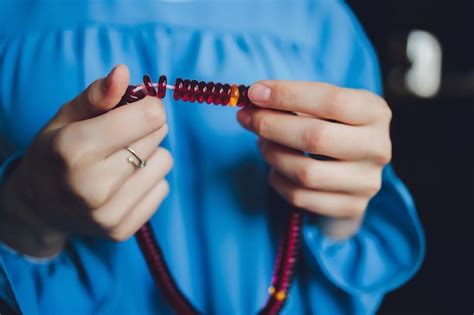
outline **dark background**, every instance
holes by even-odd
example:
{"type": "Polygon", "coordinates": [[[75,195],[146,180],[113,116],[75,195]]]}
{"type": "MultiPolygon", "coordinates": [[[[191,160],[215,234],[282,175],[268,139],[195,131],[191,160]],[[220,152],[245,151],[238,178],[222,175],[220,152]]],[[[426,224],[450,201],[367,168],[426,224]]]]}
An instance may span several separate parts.
{"type": "Polygon", "coordinates": [[[387,296],[379,314],[474,314],[474,257],[473,253],[474,229],[474,188],[473,146],[474,124],[474,1],[373,0],[357,1],[348,1],[357,14],[378,52],[384,78],[385,96],[393,111],[392,136],[394,153],[393,163],[397,172],[412,192],[426,233],[427,251],[424,263],[419,273],[406,285],[387,296]],[[443,74],[440,92],[435,98],[423,99],[399,90],[404,84],[388,79],[394,68],[402,69],[410,66],[403,49],[406,45],[407,34],[415,28],[428,31],[437,37],[443,48],[443,74]]]}

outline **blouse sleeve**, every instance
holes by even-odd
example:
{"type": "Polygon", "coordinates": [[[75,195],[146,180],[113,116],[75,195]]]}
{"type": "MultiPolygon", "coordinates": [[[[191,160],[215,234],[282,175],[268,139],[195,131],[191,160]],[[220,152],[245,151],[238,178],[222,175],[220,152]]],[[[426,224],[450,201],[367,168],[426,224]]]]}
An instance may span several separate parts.
{"type": "MultiPolygon", "coordinates": [[[[315,258],[326,277],[337,286],[351,294],[382,294],[401,285],[414,275],[419,268],[424,257],[425,247],[424,235],[416,211],[414,203],[407,189],[394,172],[390,164],[383,170],[382,189],[369,203],[364,219],[358,233],[348,240],[336,241],[322,234],[315,222],[316,218],[310,218],[305,224],[303,236],[310,253],[315,258]]],[[[332,70],[331,83],[351,88],[366,89],[378,94],[382,93],[379,68],[376,55],[362,29],[346,5],[341,1],[335,10],[333,6],[332,14],[337,15],[328,20],[331,25],[326,25],[327,29],[332,30],[325,35],[336,40],[341,44],[327,45],[335,49],[327,51],[323,64],[334,65],[337,71],[332,70]]]]}
{"type": "MultiPolygon", "coordinates": [[[[16,299],[4,264],[2,254],[0,250],[0,314],[20,314],[20,310],[16,299]]],[[[18,153],[10,156],[6,159],[3,162],[0,166],[0,187],[3,185],[8,175],[14,167],[16,163],[20,158],[22,154],[18,153]]]]}
{"type": "Polygon", "coordinates": [[[403,184],[396,176],[391,166],[384,169],[382,189],[370,202],[362,225],[358,233],[349,240],[341,241],[334,241],[320,232],[313,219],[309,219],[305,227],[304,238],[312,254],[316,259],[326,276],[339,287],[352,294],[384,293],[394,289],[401,285],[414,275],[420,266],[424,256],[425,244],[422,231],[411,196],[403,184]]]}

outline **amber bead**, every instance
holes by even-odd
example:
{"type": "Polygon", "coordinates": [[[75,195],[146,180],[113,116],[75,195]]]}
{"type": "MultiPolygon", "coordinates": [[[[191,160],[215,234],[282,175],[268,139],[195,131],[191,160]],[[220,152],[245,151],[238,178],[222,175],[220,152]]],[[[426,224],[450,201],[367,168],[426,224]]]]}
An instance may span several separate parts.
{"type": "Polygon", "coordinates": [[[233,107],[237,105],[239,98],[240,94],[237,84],[236,86],[235,84],[231,86],[230,98],[228,102],[228,105],[233,107]]]}

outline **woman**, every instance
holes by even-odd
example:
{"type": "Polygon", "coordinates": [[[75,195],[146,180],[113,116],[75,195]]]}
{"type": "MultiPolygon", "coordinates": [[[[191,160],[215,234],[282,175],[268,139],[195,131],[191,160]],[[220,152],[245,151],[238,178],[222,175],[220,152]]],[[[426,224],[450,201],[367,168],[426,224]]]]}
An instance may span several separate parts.
{"type": "Polygon", "coordinates": [[[255,314],[265,302],[280,228],[290,205],[302,208],[308,213],[304,225],[302,255],[284,314],[374,314],[384,294],[406,282],[419,267],[424,249],[421,229],[409,194],[390,168],[389,108],[380,96],[380,79],[376,58],[359,24],[342,1],[208,3],[204,1],[181,3],[146,1],[131,4],[120,1],[82,1],[77,3],[49,1],[25,1],[2,4],[0,43],[1,85],[0,148],[3,161],[0,231],[2,299],[12,308],[27,314],[150,314],[173,312],[152,281],[135,241],[129,238],[150,219],[174,278],[190,302],[206,314],[255,314]],[[254,83],[248,94],[257,107],[235,111],[231,109],[177,102],[148,97],[133,104],[114,109],[129,84],[138,83],[145,72],[156,78],[161,74],[219,82],[254,83]],[[131,149],[148,164],[138,169],[130,162],[131,149]],[[303,152],[331,158],[322,160],[306,156],[303,152]]]}

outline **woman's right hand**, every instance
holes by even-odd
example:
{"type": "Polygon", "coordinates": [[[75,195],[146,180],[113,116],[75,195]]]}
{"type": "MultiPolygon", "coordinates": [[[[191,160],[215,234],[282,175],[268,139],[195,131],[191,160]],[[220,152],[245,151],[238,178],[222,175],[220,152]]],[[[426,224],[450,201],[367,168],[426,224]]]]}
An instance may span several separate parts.
{"type": "Polygon", "coordinates": [[[62,249],[69,235],[76,234],[104,237],[118,241],[128,239],[152,216],[168,193],[169,187],[165,177],[172,167],[172,157],[168,151],[158,146],[167,134],[165,111],[159,98],[147,97],[135,103],[113,109],[125,92],[129,81],[129,72],[125,66],[119,65],[112,70],[108,77],[94,82],[81,94],[63,106],[49,123],[42,129],[29,148],[18,166],[7,179],[2,192],[0,218],[0,239],[13,248],[25,254],[38,257],[52,256],[62,249]],[[127,160],[131,154],[125,149],[129,145],[140,157],[148,160],[145,168],[137,168],[127,160]]]}

